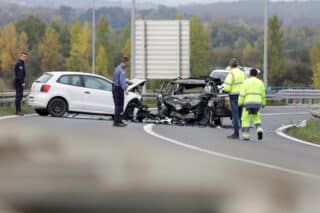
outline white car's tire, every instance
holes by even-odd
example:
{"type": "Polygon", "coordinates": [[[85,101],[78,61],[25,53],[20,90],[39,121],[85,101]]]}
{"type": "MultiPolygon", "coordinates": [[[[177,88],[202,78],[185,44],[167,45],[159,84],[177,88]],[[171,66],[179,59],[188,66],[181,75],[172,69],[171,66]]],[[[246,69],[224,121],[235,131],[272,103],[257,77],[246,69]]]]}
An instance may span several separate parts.
{"type": "Polygon", "coordinates": [[[47,108],[50,115],[54,117],[62,117],[67,112],[68,108],[67,102],[64,99],[60,98],[53,98],[49,103],[47,108]]]}

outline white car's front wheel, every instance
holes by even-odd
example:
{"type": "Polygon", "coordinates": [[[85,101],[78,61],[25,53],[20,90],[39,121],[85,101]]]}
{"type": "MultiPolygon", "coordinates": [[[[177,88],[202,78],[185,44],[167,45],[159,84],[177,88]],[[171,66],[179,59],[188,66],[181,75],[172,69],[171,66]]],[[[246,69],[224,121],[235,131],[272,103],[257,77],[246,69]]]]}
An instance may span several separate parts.
{"type": "Polygon", "coordinates": [[[64,116],[64,115],[67,111],[67,104],[65,100],[61,98],[54,98],[49,102],[48,107],[48,111],[51,116],[56,117],[60,117],[64,116]]]}

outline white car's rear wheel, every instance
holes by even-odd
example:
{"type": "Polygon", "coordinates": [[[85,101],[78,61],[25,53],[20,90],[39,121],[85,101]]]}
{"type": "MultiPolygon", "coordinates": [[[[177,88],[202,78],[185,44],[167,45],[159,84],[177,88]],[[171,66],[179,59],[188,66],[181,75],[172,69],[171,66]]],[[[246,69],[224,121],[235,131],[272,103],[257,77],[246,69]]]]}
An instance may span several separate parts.
{"type": "Polygon", "coordinates": [[[67,104],[65,100],[61,98],[55,98],[51,100],[48,105],[48,111],[51,116],[56,117],[62,117],[67,111],[67,104]]]}

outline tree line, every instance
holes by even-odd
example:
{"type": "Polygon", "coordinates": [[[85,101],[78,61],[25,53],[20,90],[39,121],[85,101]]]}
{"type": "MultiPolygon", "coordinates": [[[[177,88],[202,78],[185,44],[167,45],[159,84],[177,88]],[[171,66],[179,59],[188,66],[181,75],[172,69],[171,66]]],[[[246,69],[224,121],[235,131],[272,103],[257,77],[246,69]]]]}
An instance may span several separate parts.
{"type": "MultiPolygon", "coordinates": [[[[30,15],[22,19],[3,25],[0,29],[0,89],[12,88],[13,66],[20,51],[28,51],[30,56],[27,66],[27,80],[29,84],[43,72],[58,70],[91,71],[92,49],[92,28],[91,23],[87,22],[74,21],[70,23],[57,19],[48,22],[35,15],[30,15]]],[[[242,65],[256,67],[262,70],[263,58],[263,31],[261,27],[250,26],[243,21],[233,22],[222,19],[216,19],[209,21],[204,21],[199,17],[193,15],[190,19],[190,58],[191,72],[192,76],[206,75],[213,69],[217,67],[225,67],[231,57],[237,57],[242,65]]],[[[271,86],[309,86],[320,87],[320,30],[316,27],[307,26],[293,27],[284,27],[281,20],[277,15],[269,18],[269,43],[268,47],[269,57],[269,82],[271,86]]],[[[107,16],[99,16],[96,28],[96,73],[111,78],[114,67],[121,55],[126,55],[130,57],[130,25],[120,28],[111,27],[107,16]]],[[[175,19],[186,19],[183,15],[177,13],[175,19]]],[[[128,72],[129,77],[130,66],[128,72]]]]}

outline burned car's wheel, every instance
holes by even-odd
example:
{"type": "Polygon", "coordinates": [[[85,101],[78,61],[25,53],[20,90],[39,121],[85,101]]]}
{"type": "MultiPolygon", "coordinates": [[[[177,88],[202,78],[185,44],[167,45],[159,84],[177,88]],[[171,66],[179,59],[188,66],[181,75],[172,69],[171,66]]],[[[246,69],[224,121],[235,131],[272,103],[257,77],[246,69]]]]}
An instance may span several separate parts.
{"type": "Polygon", "coordinates": [[[223,122],[223,118],[222,117],[218,117],[213,113],[215,112],[211,111],[210,114],[209,122],[211,127],[222,126],[223,122]]]}
{"type": "Polygon", "coordinates": [[[217,126],[222,126],[223,122],[222,119],[224,118],[221,117],[219,118],[214,119],[214,124],[217,126]]]}

